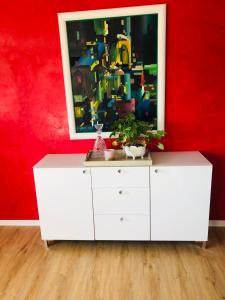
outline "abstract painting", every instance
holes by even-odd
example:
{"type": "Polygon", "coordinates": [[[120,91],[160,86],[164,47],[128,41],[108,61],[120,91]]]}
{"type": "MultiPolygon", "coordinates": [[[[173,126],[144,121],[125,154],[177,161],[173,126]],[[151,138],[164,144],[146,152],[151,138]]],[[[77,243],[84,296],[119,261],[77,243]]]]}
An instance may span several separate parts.
{"type": "Polygon", "coordinates": [[[137,119],[149,122],[154,129],[163,129],[164,120],[159,120],[162,115],[159,110],[160,106],[164,111],[164,99],[159,98],[164,96],[165,32],[161,29],[165,29],[165,22],[164,5],[152,5],[141,7],[106,10],[59,14],[59,23],[65,82],[70,132],[70,138],[91,138],[95,136],[95,124],[99,123],[103,124],[103,133],[109,134],[113,122],[128,112],[133,112],[137,119]]]}

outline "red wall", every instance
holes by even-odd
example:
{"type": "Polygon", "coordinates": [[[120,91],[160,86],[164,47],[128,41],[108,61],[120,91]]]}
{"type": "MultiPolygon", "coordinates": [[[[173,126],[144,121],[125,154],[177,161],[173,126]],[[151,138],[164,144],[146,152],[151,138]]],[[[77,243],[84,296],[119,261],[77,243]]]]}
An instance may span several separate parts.
{"type": "MultiPolygon", "coordinates": [[[[64,1],[0,0],[0,159],[0,219],[34,219],[38,218],[32,171],[32,166],[47,153],[71,153],[86,152],[92,147],[93,141],[69,141],[59,38],[57,18],[57,12],[61,12],[116,7],[142,5],[161,2],[157,1],[131,0],[110,0],[97,4],[93,1],[70,0],[64,1]]],[[[199,150],[214,164],[211,213],[211,219],[225,219],[225,101],[224,97],[225,85],[224,81],[225,63],[225,1],[199,0],[167,0],[167,51],[166,110],[166,129],[168,136],[165,142],[167,150],[199,150]]]]}

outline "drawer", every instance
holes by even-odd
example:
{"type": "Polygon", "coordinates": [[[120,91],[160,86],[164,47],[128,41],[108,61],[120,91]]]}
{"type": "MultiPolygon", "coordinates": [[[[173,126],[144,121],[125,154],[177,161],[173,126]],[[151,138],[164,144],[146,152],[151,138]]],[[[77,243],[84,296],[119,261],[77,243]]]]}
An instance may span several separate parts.
{"type": "Polygon", "coordinates": [[[100,189],[93,189],[93,195],[94,213],[97,214],[141,214],[150,215],[150,195],[149,188],[102,188],[100,189]]]}
{"type": "Polygon", "coordinates": [[[150,240],[150,217],[143,215],[124,215],[95,215],[95,239],[98,240],[150,240]]]}
{"type": "Polygon", "coordinates": [[[91,168],[92,178],[92,186],[96,188],[109,187],[148,187],[149,185],[149,167],[93,167],[95,168],[91,168]]]}

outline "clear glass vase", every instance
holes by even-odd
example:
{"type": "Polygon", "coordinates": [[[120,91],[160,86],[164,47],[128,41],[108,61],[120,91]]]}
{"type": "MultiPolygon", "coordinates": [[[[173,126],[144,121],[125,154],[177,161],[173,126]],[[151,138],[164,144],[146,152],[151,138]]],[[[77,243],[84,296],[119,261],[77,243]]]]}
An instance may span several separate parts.
{"type": "Polygon", "coordinates": [[[95,141],[93,149],[93,153],[94,157],[104,157],[104,152],[107,148],[104,140],[102,136],[101,137],[102,132],[103,124],[98,124],[98,123],[94,125],[97,131],[97,137],[95,141]]]}

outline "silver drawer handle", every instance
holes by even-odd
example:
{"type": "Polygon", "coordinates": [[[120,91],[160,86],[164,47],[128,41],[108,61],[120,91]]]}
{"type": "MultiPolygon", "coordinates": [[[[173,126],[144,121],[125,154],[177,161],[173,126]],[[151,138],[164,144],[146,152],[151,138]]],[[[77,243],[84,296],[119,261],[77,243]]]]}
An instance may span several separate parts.
{"type": "Polygon", "coordinates": [[[118,169],[117,172],[120,173],[121,173],[121,169],[118,169]]]}
{"type": "Polygon", "coordinates": [[[155,169],[154,172],[157,173],[158,173],[158,169],[155,169]]]}
{"type": "Polygon", "coordinates": [[[119,191],[120,196],[123,192],[122,190],[119,190],[119,191]]]}
{"type": "Polygon", "coordinates": [[[122,216],[120,219],[121,223],[124,219],[122,216]]]}

